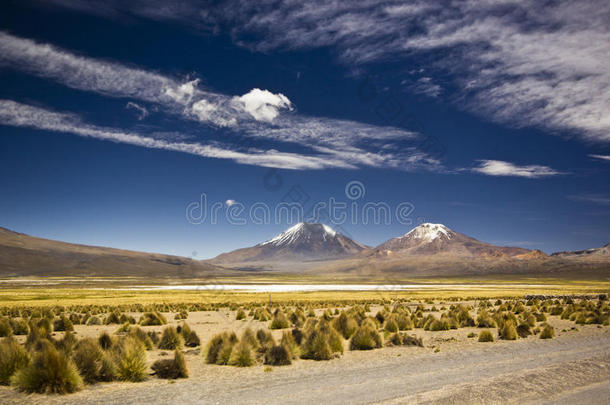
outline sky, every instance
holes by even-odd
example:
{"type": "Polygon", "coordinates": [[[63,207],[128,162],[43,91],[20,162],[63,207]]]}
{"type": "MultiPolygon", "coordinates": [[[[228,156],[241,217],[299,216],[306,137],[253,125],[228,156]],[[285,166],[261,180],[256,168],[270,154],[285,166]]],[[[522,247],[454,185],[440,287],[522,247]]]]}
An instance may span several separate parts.
{"type": "Polygon", "coordinates": [[[552,252],[598,247],[610,242],[610,4],[606,1],[317,1],[166,1],[7,0],[0,7],[0,226],[31,235],[77,243],[172,254],[202,259],[267,240],[300,220],[321,221],[361,243],[375,246],[424,222],[441,223],[456,231],[487,242],[552,252]]]}

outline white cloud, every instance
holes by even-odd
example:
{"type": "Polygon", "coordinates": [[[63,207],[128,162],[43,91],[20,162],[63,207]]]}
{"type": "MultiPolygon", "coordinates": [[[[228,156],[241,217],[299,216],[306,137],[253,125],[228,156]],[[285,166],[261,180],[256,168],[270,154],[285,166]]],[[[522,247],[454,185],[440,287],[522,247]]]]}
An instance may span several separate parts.
{"type": "Polygon", "coordinates": [[[589,157],[593,157],[592,158],[601,160],[610,161],[610,155],[606,155],[590,154],[589,157]]]}
{"type": "Polygon", "coordinates": [[[163,107],[164,111],[183,119],[194,120],[213,127],[224,127],[241,135],[283,143],[293,143],[324,156],[332,157],[337,167],[353,167],[365,166],[395,168],[403,170],[443,170],[440,161],[419,149],[418,134],[398,128],[373,126],[352,121],[308,116],[292,112],[292,104],[286,96],[255,88],[242,96],[233,97],[199,88],[199,80],[195,79],[184,82],[158,74],[112,62],[82,56],[48,45],[0,32],[0,64],[59,82],[72,88],[99,93],[107,96],[129,98],[156,104],[163,107]]]}
{"type": "Polygon", "coordinates": [[[229,207],[237,203],[236,202],[236,201],[232,199],[227,199],[225,202],[225,204],[229,207]]]}
{"type": "Polygon", "coordinates": [[[131,101],[126,104],[126,108],[129,109],[133,109],[137,111],[138,115],[138,120],[141,120],[147,117],[149,114],[148,110],[145,107],[131,101]]]}
{"type": "MultiPolygon", "coordinates": [[[[590,140],[610,142],[610,116],[607,112],[610,105],[610,2],[605,0],[541,2],[534,0],[515,1],[511,0],[490,1],[468,0],[451,3],[451,8],[444,2],[388,0],[381,5],[375,0],[348,2],[320,0],[269,2],[266,7],[252,1],[235,0],[226,2],[197,18],[229,27],[237,43],[259,51],[278,49],[309,49],[317,47],[334,47],[342,61],[351,66],[399,58],[409,59],[415,62],[426,61],[427,75],[434,74],[449,78],[463,93],[453,101],[461,107],[511,126],[532,126],[578,134],[590,140]]],[[[433,90],[428,93],[434,97],[439,93],[433,90]]]]}
{"type": "Polygon", "coordinates": [[[255,88],[249,92],[236,99],[243,104],[243,109],[258,121],[271,122],[279,115],[281,109],[291,109],[291,103],[289,99],[281,93],[274,94],[266,90],[255,88]]]}
{"type": "Polygon", "coordinates": [[[217,143],[211,143],[207,144],[169,141],[164,140],[158,137],[153,137],[85,124],[80,121],[75,115],[59,113],[15,102],[11,100],[0,100],[0,124],[22,127],[28,127],[55,132],[68,133],[86,137],[129,144],[148,148],[159,149],[187,153],[209,158],[229,159],[239,163],[267,167],[301,170],[308,169],[343,168],[355,168],[351,164],[331,156],[313,156],[279,152],[271,150],[267,151],[257,150],[252,148],[242,151],[232,149],[228,146],[217,143]]]}
{"type": "Polygon", "coordinates": [[[509,162],[496,160],[479,160],[479,166],[471,169],[473,172],[493,176],[508,176],[532,178],[547,177],[561,174],[561,173],[547,166],[535,165],[519,166],[509,162]]]}

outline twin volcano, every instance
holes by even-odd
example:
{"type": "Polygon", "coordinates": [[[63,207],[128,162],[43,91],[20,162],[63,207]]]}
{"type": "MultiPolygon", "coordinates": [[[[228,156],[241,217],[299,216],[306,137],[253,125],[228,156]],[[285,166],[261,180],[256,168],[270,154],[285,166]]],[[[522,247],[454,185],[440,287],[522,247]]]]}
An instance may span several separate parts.
{"type": "Polygon", "coordinates": [[[212,262],[218,264],[223,264],[257,262],[315,261],[367,256],[373,253],[408,255],[429,255],[439,253],[448,253],[463,256],[489,255],[494,256],[510,256],[528,253],[528,249],[512,247],[502,247],[482,242],[454,231],[441,224],[424,223],[402,236],[391,239],[374,248],[367,247],[337,232],[327,225],[316,223],[299,223],[273,238],[267,241],[252,247],[240,249],[217,256],[212,262]]]}

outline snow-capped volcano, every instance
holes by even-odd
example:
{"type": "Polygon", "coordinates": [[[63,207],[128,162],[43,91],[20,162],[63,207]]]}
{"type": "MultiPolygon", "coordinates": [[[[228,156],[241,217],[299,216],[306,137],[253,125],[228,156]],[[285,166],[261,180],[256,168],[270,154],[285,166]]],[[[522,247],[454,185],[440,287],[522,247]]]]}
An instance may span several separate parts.
{"type": "Polygon", "coordinates": [[[423,254],[446,253],[464,254],[468,255],[485,254],[493,256],[522,254],[528,252],[527,249],[508,247],[503,247],[481,242],[475,239],[454,231],[442,224],[425,223],[418,226],[402,236],[391,239],[379,245],[376,249],[382,251],[388,251],[419,255],[423,254]]]}
{"type": "Polygon", "coordinates": [[[327,225],[319,223],[309,223],[303,222],[295,225],[271,239],[252,247],[237,250],[222,254],[212,260],[216,263],[238,263],[272,261],[300,261],[333,259],[346,257],[366,249],[366,247],[337,232],[327,225]]]}
{"type": "Polygon", "coordinates": [[[403,236],[404,237],[422,240],[424,242],[431,242],[435,240],[444,238],[451,239],[452,230],[441,224],[424,223],[417,227],[412,230],[403,236]]]}
{"type": "Polygon", "coordinates": [[[314,239],[321,237],[323,241],[331,240],[336,237],[337,232],[327,225],[315,223],[306,223],[302,222],[297,224],[273,238],[261,244],[262,245],[272,245],[278,247],[292,245],[302,242],[308,242],[314,239]]]}

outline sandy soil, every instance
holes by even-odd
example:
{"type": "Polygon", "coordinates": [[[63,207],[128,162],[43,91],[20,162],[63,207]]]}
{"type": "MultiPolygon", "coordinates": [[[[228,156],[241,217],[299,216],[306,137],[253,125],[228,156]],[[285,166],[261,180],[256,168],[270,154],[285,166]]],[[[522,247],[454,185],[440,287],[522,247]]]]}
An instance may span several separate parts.
{"type": "MultiPolygon", "coordinates": [[[[289,366],[275,367],[268,373],[262,365],[244,369],[204,364],[199,349],[185,349],[186,356],[191,378],[185,380],[167,381],[152,377],[143,383],[108,383],[91,386],[80,392],[66,396],[27,395],[18,393],[8,387],[0,387],[0,403],[78,404],[83,403],[103,404],[232,403],[248,404],[291,403],[322,403],[326,404],[367,403],[400,404],[404,403],[445,404],[567,403],[605,404],[610,402],[610,328],[587,325],[572,329],[574,323],[549,316],[549,322],[556,327],[556,339],[541,341],[536,335],[510,342],[479,343],[466,335],[479,332],[475,327],[448,331],[426,332],[418,328],[410,333],[424,338],[425,347],[394,347],[365,352],[347,350],[341,358],[323,362],[299,360],[289,366]]],[[[255,330],[268,324],[254,321],[235,321],[235,312],[226,311],[190,313],[187,322],[198,334],[204,344],[217,332],[232,329],[238,333],[250,326],[255,330]]],[[[75,325],[77,336],[97,336],[102,331],[115,332],[117,325],[88,327],[75,325]]],[[[161,350],[147,352],[150,363],[165,355],[161,350]]],[[[173,314],[165,314],[173,325],[173,314]]],[[[283,331],[273,331],[278,339],[283,331]]],[[[160,331],[163,327],[144,327],[160,331]]]]}

